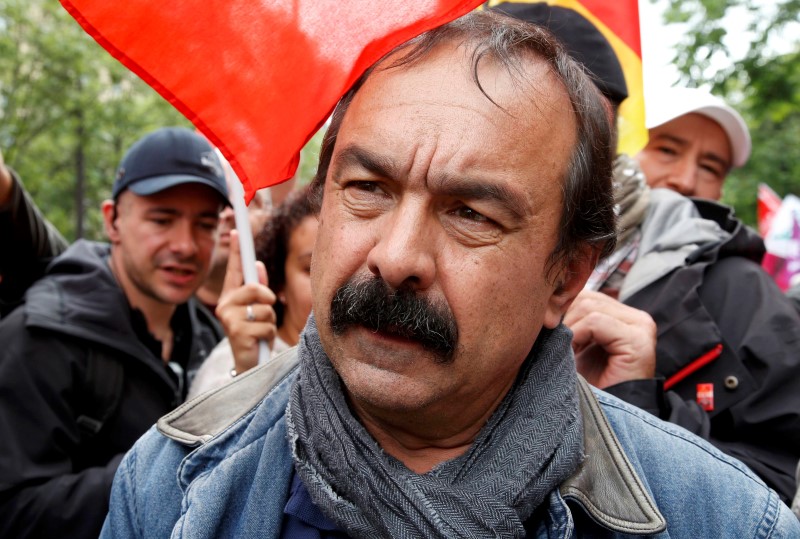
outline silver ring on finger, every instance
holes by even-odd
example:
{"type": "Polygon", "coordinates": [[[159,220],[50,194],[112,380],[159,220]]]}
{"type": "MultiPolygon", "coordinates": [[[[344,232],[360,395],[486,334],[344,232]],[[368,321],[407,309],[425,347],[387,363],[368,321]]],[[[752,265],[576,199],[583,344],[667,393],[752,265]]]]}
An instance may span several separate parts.
{"type": "Polygon", "coordinates": [[[255,314],[252,305],[247,305],[246,308],[246,320],[251,322],[256,320],[255,314]]]}

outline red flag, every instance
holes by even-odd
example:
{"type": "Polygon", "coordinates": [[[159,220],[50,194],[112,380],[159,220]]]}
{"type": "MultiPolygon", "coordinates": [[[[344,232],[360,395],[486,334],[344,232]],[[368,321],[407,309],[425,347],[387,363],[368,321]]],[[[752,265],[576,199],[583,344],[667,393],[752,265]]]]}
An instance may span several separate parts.
{"type": "Polygon", "coordinates": [[[105,0],[60,0],[64,7],[100,45],[164,96],[222,151],[244,184],[248,200],[257,189],[274,185],[294,175],[302,147],[326,120],[341,95],[354,83],[364,70],[397,45],[425,31],[459,17],[479,4],[481,0],[350,0],[183,0],[179,1],[135,0],[116,2],[105,0]]]}
{"type": "MultiPolygon", "coordinates": [[[[639,18],[638,0],[513,0],[520,2],[542,3],[571,9],[579,13],[597,27],[613,48],[623,69],[629,96],[621,105],[618,118],[618,152],[633,155],[637,153],[647,144],[647,130],[645,126],[645,118],[642,57],[639,18]]],[[[488,0],[490,6],[509,0],[488,0]]]]}
{"type": "Polygon", "coordinates": [[[764,238],[766,238],[770,228],[773,218],[780,208],[782,204],[782,200],[767,184],[760,183],[758,187],[757,202],[757,218],[759,234],[764,238]]]}

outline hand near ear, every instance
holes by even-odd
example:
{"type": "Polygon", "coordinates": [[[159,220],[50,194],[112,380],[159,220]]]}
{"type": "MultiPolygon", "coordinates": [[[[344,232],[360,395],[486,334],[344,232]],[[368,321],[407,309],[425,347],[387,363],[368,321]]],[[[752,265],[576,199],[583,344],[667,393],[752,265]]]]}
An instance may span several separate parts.
{"type": "Polygon", "coordinates": [[[230,236],[230,252],[221,296],[215,312],[229,339],[234,355],[236,372],[240,373],[258,365],[258,341],[263,339],[267,341],[271,347],[277,332],[276,323],[276,316],[272,306],[275,301],[275,295],[267,286],[266,270],[262,262],[256,261],[259,283],[243,284],[244,280],[240,252],[238,233],[234,229],[230,236]]]}
{"type": "Polygon", "coordinates": [[[583,290],[576,298],[564,318],[563,323],[573,331],[573,343],[578,371],[593,385],[602,389],[626,381],[653,378],[655,374],[656,356],[656,324],[648,313],[628,306],[602,293],[583,290]]]}

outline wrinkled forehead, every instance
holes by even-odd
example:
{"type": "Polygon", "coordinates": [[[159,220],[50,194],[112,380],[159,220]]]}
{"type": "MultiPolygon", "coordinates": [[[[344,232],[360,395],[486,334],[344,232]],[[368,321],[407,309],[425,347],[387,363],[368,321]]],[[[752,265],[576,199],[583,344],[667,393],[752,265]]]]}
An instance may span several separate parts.
{"type": "Polygon", "coordinates": [[[400,126],[406,131],[409,144],[413,144],[424,139],[437,139],[444,143],[455,133],[463,138],[451,142],[467,147],[471,141],[477,144],[473,160],[489,157],[486,151],[476,150],[508,151],[517,150],[504,156],[508,164],[519,164],[536,153],[554,156],[562,146],[573,147],[576,134],[576,122],[564,84],[552,71],[548,63],[533,52],[523,51],[517,65],[511,66],[488,55],[476,61],[474,45],[468,43],[446,42],[409,63],[396,63],[404,55],[402,51],[386,58],[368,77],[350,102],[338,128],[335,154],[340,153],[343,145],[360,135],[371,136],[376,132],[389,132],[400,126]],[[527,151],[519,152],[518,144],[521,137],[538,146],[549,147],[556,153],[527,151]],[[484,135],[481,140],[475,141],[475,135],[484,135]]]}
{"type": "Polygon", "coordinates": [[[569,99],[564,84],[553,72],[548,62],[539,54],[531,50],[520,50],[509,52],[501,58],[492,49],[486,49],[480,41],[451,39],[440,43],[418,54],[402,49],[385,57],[369,72],[355,97],[363,93],[365,87],[414,86],[431,89],[431,99],[442,88],[448,90],[447,97],[454,102],[480,96],[488,103],[493,104],[496,112],[520,116],[511,108],[518,105],[535,107],[560,98],[569,99]]]}

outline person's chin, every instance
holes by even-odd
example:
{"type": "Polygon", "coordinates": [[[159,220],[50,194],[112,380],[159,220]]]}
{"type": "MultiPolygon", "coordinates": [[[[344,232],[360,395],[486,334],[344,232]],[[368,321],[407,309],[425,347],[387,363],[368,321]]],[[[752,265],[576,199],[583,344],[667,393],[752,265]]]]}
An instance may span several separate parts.
{"type": "Polygon", "coordinates": [[[411,413],[427,406],[441,393],[441,385],[447,385],[452,373],[448,366],[441,363],[436,355],[426,349],[418,342],[382,332],[376,332],[360,326],[351,326],[341,334],[333,337],[336,342],[329,348],[333,351],[330,358],[351,396],[361,402],[380,409],[411,413]]]}
{"type": "Polygon", "coordinates": [[[176,290],[167,290],[160,294],[160,296],[163,302],[168,304],[179,305],[186,303],[194,295],[194,291],[187,293],[182,290],[176,290]]]}
{"type": "Polygon", "coordinates": [[[178,283],[171,281],[163,283],[160,287],[159,295],[165,303],[180,304],[185,303],[195,294],[201,283],[200,277],[189,280],[183,280],[178,283]]]}

